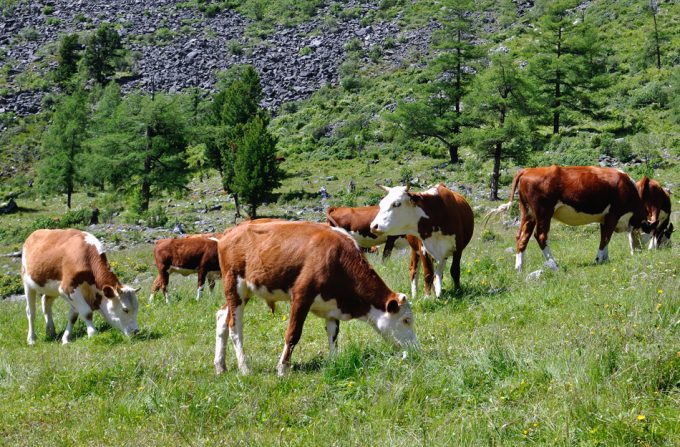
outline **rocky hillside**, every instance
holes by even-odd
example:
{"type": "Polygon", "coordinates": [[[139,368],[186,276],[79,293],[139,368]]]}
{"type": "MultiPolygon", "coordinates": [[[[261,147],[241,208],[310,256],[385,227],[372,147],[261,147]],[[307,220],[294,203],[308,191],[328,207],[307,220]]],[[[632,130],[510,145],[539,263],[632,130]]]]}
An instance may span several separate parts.
{"type": "Polygon", "coordinates": [[[401,32],[397,18],[390,21],[375,21],[369,24],[361,20],[367,13],[380,7],[377,1],[361,2],[354,0],[342,3],[342,10],[351,10],[352,14],[333,14],[338,8],[328,2],[308,20],[293,27],[279,26],[265,36],[248,36],[252,21],[232,9],[224,9],[210,17],[194,7],[168,0],[122,1],[99,0],[20,1],[0,23],[0,57],[3,67],[0,71],[0,113],[13,112],[21,116],[39,111],[46,86],[41,80],[56,63],[53,55],[59,35],[64,33],[83,32],[96,28],[102,22],[114,23],[134,59],[131,72],[117,78],[125,89],[140,88],[148,91],[152,88],[173,92],[194,86],[210,90],[215,82],[217,72],[237,63],[251,63],[260,71],[266,97],[263,105],[273,109],[285,102],[305,98],[324,84],[338,83],[338,67],[345,57],[345,47],[348,42],[359,43],[367,49],[391,40],[390,48],[383,51],[383,59],[389,63],[398,63],[413,51],[426,51],[433,23],[420,29],[401,32]]]}

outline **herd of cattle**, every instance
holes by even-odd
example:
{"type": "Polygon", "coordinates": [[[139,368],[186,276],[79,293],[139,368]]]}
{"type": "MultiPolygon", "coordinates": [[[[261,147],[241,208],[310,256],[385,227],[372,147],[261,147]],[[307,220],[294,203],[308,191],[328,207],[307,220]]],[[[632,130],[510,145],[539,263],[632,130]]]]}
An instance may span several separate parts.
{"type": "MultiPolygon", "coordinates": [[[[361,251],[385,243],[384,256],[388,256],[397,238],[405,238],[411,249],[411,297],[416,295],[419,262],[424,265],[425,291],[441,295],[443,270],[449,257],[453,258],[450,270],[456,288],[460,286],[460,256],[472,237],[474,224],[473,213],[465,198],[441,184],[418,194],[403,186],[388,188],[379,206],[327,209],[327,224],[266,219],[246,221],[222,233],[194,235],[178,239],[161,239],[155,243],[154,256],[158,272],[149,299],[160,289],[166,300],[169,273],[198,274],[198,299],[207,279],[212,289],[216,274],[223,280],[226,303],[217,313],[215,359],[216,373],[225,371],[225,339],[228,332],[235,349],[239,371],[249,372],[243,348],[243,308],[252,294],[260,296],[274,310],[277,301],[291,301],[284,349],[276,369],[280,375],[287,371],[294,346],[298,343],[308,312],[325,319],[330,353],[335,352],[340,320],[360,319],[369,323],[388,341],[403,349],[417,344],[411,308],[407,296],[390,289],[371,266],[361,251]]],[[[645,177],[636,184],[627,174],[613,168],[553,166],[520,170],[513,179],[510,201],[487,214],[486,218],[508,211],[518,191],[521,220],[517,239],[516,270],[522,271],[524,251],[533,231],[549,268],[558,269],[548,245],[548,234],[552,217],[571,226],[599,222],[601,237],[596,263],[608,260],[607,247],[613,232],[628,231],[631,251],[639,247],[639,230],[647,235],[649,249],[667,245],[672,232],[670,195],[656,182],[645,177]]],[[[48,337],[56,337],[51,304],[60,295],[70,304],[68,324],[61,341],[66,344],[78,315],[85,320],[89,337],[96,331],[91,318],[97,309],[111,325],[129,335],[137,332],[138,290],[122,284],[112,271],[101,242],[87,232],[72,230],[37,230],[26,239],[22,253],[22,276],[27,302],[28,344],[35,344],[34,320],[37,295],[41,295],[48,337]]]]}

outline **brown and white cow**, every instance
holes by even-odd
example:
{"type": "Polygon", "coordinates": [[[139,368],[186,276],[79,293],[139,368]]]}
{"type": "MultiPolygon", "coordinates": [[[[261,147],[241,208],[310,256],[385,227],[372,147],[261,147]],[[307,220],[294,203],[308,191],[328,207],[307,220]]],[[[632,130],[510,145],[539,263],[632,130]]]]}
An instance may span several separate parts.
{"type": "Polygon", "coordinates": [[[656,181],[645,176],[636,183],[638,191],[642,200],[647,213],[647,219],[651,222],[658,222],[650,236],[648,244],[648,249],[654,249],[670,245],[670,237],[674,230],[673,225],[670,221],[671,213],[671,204],[670,193],[667,191],[656,181]]]}
{"type": "Polygon", "coordinates": [[[417,344],[410,305],[405,295],[391,291],[370,265],[354,240],[343,230],[322,224],[309,222],[291,222],[267,219],[243,222],[224,235],[218,243],[219,259],[224,286],[226,304],[217,312],[215,366],[217,374],[225,370],[225,337],[228,330],[236,352],[239,370],[245,375],[249,372],[243,348],[243,308],[253,293],[266,300],[272,310],[277,301],[291,301],[290,311],[284,349],[277,367],[278,374],[283,376],[289,367],[292,351],[300,338],[304,322],[309,312],[325,319],[330,353],[335,352],[340,320],[360,319],[369,323],[386,339],[401,347],[417,344]]]}
{"type": "Polygon", "coordinates": [[[371,232],[370,227],[371,223],[379,211],[379,206],[365,206],[363,207],[332,207],[327,210],[327,220],[330,225],[344,229],[351,235],[362,249],[367,250],[384,243],[383,259],[388,258],[393,250],[396,240],[400,238],[405,237],[411,249],[410,277],[412,294],[410,298],[415,299],[417,292],[419,262],[423,262],[424,284],[426,294],[431,292],[433,277],[432,259],[422,249],[422,242],[414,235],[404,235],[388,236],[384,234],[378,235],[371,232]]]}
{"type": "Polygon", "coordinates": [[[185,276],[197,273],[197,301],[201,297],[205,280],[208,280],[210,290],[214,289],[215,277],[219,278],[219,262],[217,252],[217,242],[213,239],[215,233],[191,235],[180,239],[169,238],[156,240],[154,248],[154,258],[158,273],[154,281],[149,299],[150,303],[157,292],[160,288],[167,304],[168,300],[167,287],[170,273],[178,273],[185,276]]]}
{"type": "Polygon", "coordinates": [[[453,257],[450,272],[456,287],[460,288],[460,264],[462,252],[472,238],[474,227],[474,220],[472,210],[463,196],[450,190],[443,184],[420,193],[409,192],[408,187],[400,186],[391,188],[383,187],[387,192],[387,196],[382,199],[379,205],[380,210],[371,224],[371,230],[376,233],[393,234],[409,234],[417,236],[422,240],[425,252],[434,258],[437,263],[435,270],[434,285],[436,297],[441,295],[443,270],[448,257],[453,257]]]}
{"type": "Polygon", "coordinates": [[[102,243],[91,234],[83,231],[71,229],[63,230],[42,230],[34,231],[26,240],[23,247],[22,264],[22,275],[27,303],[26,309],[28,320],[28,343],[32,345],[36,340],[34,329],[35,303],[38,294],[42,295],[42,302],[48,336],[54,338],[56,334],[52,314],[52,305],[55,298],[61,295],[70,305],[67,327],[61,339],[64,344],[68,343],[73,326],[79,314],[87,324],[87,335],[92,336],[96,331],[92,319],[94,311],[99,310],[108,322],[128,335],[138,332],[137,320],[138,302],[135,289],[129,286],[122,285],[110,268],[102,243]]]}
{"type": "Polygon", "coordinates": [[[547,267],[557,271],[557,265],[548,246],[548,235],[552,218],[569,225],[576,226],[599,222],[601,239],[596,259],[597,264],[608,260],[608,244],[614,231],[621,232],[628,231],[631,253],[636,246],[630,230],[639,228],[648,233],[653,228],[646,220],[647,215],[635,184],[629,176],[618,169],[586,166],[563,167],[554,165],[549,167],[526,168],[519,171],[513,179],[509,202],[491,212],[495,213],[506,211],[511,206],[516,190],[519,190],[519,204],[521,215],[520,229],[517,238],[517,250],[515,268],[519,271],[523,270],[524,252],[535,227],[535,237],[544,255],[547,267]]]}

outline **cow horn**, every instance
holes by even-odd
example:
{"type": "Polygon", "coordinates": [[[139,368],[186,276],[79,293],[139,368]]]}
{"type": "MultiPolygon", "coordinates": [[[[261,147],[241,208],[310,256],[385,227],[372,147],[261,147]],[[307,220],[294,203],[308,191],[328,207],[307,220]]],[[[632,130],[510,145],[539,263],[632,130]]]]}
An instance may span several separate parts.
{"type": "Polygon", "coordinates": [[[135,293],[139,292],[141,290],[141,286],[133,289],[135,293]]]}
{"type": "Polygon", "coordinates": [[[390,189],[389,187],[382,185],[376,185],[380,188],[384,190],[384,191],[389,193],[390,189]]]}

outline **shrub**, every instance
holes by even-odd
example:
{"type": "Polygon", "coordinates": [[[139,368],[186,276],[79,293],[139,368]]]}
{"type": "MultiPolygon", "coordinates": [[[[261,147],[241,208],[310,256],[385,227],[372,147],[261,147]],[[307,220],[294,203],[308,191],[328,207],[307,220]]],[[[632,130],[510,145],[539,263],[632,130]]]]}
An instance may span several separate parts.
{"type": "Polygon", "coordinates": [[[344,48],[346,52],[357,52],[361,50],[362,48],[362,42],[359,38],[354,38],[350,40],[345,44],[344,48]]]}
{"type": "Polygon", "coordinates": [[[50,5],[45,5],[42,9],[43,16],[44,15],[49,15],[53,13],[54,11],[54,6],[50,5]]]}
{"type": "Polygon", "coordinates": [[[217,4],[210,4],[205,7],[204,12],[206,16],[210,18],[214,17],[221,12],[222,8],[217,4]]]}
{"type": "Polygon", "coordinates": [[[343,89],[349,92],[355,92],[360,90],[362,84],[360,79],[356,77],[352,76],[346,76],[341,81],[341,85],[343,89]]]}
{"type": "Polygon", "coordinates": [[[4,274],[0,274],[0,297],[6,297],[11,295],[23,293],[23,284],[20,275],[4,274]]]}
{"type": "Polygon", "coordinates": [[[243,53],[243,45],[236,39],[232,39],[228,41],[227,41],[226,45],[230,53],[234,55],[242,55],[243,53]]]}

